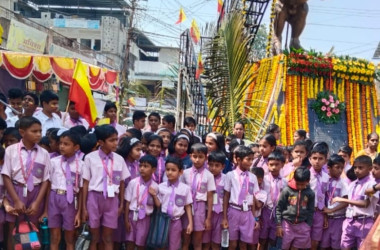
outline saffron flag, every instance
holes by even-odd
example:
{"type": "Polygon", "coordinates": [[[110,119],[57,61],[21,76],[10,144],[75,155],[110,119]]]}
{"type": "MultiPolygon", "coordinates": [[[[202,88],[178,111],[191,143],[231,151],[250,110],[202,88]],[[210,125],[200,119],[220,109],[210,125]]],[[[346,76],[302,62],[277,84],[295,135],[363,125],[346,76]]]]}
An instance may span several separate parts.
{"type": "Polygon", "coordinates": [[[200,38],[200,31],[196,22],[195,19],[193,19],[191,24],[190,35],[196,45],[199,42],[200,38]]]}
{"type": "Polygon", "coordinates": [[[221,13],[223,6],[223,0],[218,0],[218,8],[217,6],[218,13],[221,13]]]}
{"type": "Polygon", "coordinates": [[[202,59],[201,53],[199,53],[197,63],[196,75],[195,78],[198,79],[199,79],[200,75],[203,73],[204,69],[204,67],[202,59]]]}
{"type": "Polygon", "coordinates": [[[178,21],[174,24],[179,24],[186,20],[186,16],[184,11],[182,7],[180,9],[178,21]]]}
{"type": "Polygon", "coordinates": [[[94,98],[93,98],[88,78],[86,72],[86,68],[83,64],[80,59],[78,59],[75,68],[69,93],[69,100],[75,103],[75,107],[78,113],[89,123],[90,127],[94,127],[97,116],[97,112],[94,98]]]}

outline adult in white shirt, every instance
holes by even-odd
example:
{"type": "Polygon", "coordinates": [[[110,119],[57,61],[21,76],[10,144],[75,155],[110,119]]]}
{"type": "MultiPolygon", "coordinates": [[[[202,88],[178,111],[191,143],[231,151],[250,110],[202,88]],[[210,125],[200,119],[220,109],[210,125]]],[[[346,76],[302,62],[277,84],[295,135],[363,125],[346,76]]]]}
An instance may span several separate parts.
{"type": "Polygon", "coordinates": [[[34,114],[34,117],[41,121],[42,127],[42,136],[46,135],[46,131],[50,128],[61,128],[62,126],[62,122],[59,116],[55,113],[57,110],[59,106],[58,102],[59,98],[56,94],[49,90],[46,90],[41,93],[40,97],[40,101],[42,108],[42,110],[34,114]]]}
{"type": "Polygon", "coordinates": [[[75,107],[75,103],[74,102],[70,102],[68,110],[68,112],[64,114],[63,115],[62,119],[64,120],[64,127],[69,128],[81,125],[88,129],[89,125],[87,121],[82,117],[80,116],[75,107]]]}
{"type": "Polygon", "coordinates": [[[110,125],[114,127],[117,131],[118,133],[118,137],[119,137],[125,134],[126,130],[126,127],[121,125],[116,122],[117,114],[117,108],[115,103],[113,102],[107,101],[107,102],[104,108],[104,112],[103,114],[104,118],[109,118],[110,120],[110,125]]]}

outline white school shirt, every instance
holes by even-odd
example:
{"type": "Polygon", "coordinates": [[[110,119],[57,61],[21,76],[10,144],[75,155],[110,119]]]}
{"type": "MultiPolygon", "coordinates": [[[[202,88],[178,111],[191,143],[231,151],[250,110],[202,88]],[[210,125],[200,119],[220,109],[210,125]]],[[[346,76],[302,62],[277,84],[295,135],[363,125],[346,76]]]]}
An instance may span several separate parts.
{"type": "MultiPolygon", "coordinates": [[[[86,155],[84,162],[83,173],[83,179],[89,181],[89,191],[103,192],[103,173],[104,169],[103,165],[103,161],[106,163],[106,154],[100,149],[86,155]]],[[[130,176],[129,170],[128,170],[124,159],[119,155],[111,151],[107,156],[113,158],[113,167],[112,180],[110,180],[110,177],[107,173],[107,184],[108,186],[110,181],[116,194],[119,192],[120,181],[123,181],[130,176]]],[[[112,164],[112,160],[108,160],[107,168],[110,173],[112,164]]]]}
{"type": "Polygon", "coordinates": [[[231,204],[240,205],[238,204],[239,200],[239,197],[242,185],[245,178],[240,178],[240,180],[238,176],[243,177],[242,174],[244,173],[248,174],[249,181],[247,189],[248,193],[247,191],[244,201],[245,199],[247,201],[247,205],[253,205],[253,198],[254,194],[258,192],[259,188],[256,176],[250,172],[248,171],[243,172],[237,167],[235,170],[231,171],[226,174],[224,190],[228,192],[230,192],[230,196],[229,203],[231,204]],[[241,180],[241,185],[240,183],[241,180]]]}
{"type": "MultiPolygon", "coordinates": [[[[143,198],[143,194],[147,199],[147,203],[146,201],[145,209],[146,215],[149,215],[153,213],[154,205],[154,201],[153,197],[149,193],[149,188],[148,183],[150,182],[144,182],[142,178],[141,177],[137,177],[132,180],[129,183],[126,190],[124,197],[126,201],[130,202],[129,207],[130,211],[138,211],[138,202],[143,202],[140,200],[143,198]],[[139,198],[138,196],[139,201],[137,199],[137,188],[139,192],[139,198]]],[[[158,184],[151,179],[150,187],[151,186],[157,193],[158,189],[158,184]]]]}
{"type": "MultiPolygon", "coordinates": [[[[269,196],[268,197],[268,193],[265,190],[261,189],[256,193],[255,194],[255,198],[259,201],[263,203],[263,207],[265,205],[269,196]]],[[[256,217],[260,217],[262,209],[262,208],[260,209],[255,209],[255,211],[254,216],[256,217]]]]}
{"type": "Polygon", "coordinates": [[[162,182],[158,187],[158,198],[161,203],[161,210],[163,213],[167,213],[167,211],[172,191],[172,187],[174,184],[174,192],[175,192],[173,208],[173,218],[178,218],[182,216],[185,212],[185,206],[193,203],[191,191],[189,186],[183,183],[178,180],[177,182],[172,184],[168,181],[166,182],[162,182]]]}
{"type": "MultiPolygon", "coordinates": [[[[216,190],[214,195],[217,195],[218,201],[221,206],[221,211],[219,212],[223,212],[223,206],[224,188],[226,175],[222,173],[218,176],[214,176],[214,178],[216,190]]],[[[215,212],[214,206],[213,207],[213,211],[215,212]]],[[[212,204],[214,205],[216,204],[212,204]]]]}
{"type": "Polygon", "coordinates": [[[113,123],[109,125],[113,126],[117,131],[118,135],[118,137],[119,137],[126,133],[126,129],[127,131],[126,127],[117,123],[113,123]]]}
{"type": "Polygon", "coordinates": [[[321,169],[320,173],[316,173],[312,166],[310,169],[310,187],[315,193],[315,207],[318,207],[318,199],[321,199],[325,205],[326,196],[326,192],[328,188],[329,176],[327,173],[322,170],[321,169]],[[319,174],[321,175],[320,179],[321,191],[322,191],[319,198],[318,196],[317,190],[318,186],[318,183],[317,174],[319,174]]]}
{"type": "Polygon", "coordinates": [[[216,190],[215,186],[214,177],[209,170],[204,167],[204,166],[197,170],[194,166],[185,170],[184,170],[183,174],[180,179],[183,183],[188,185],[192,190],[192,186],[195,175],[197,179],[196,182],[196,186],[197,190],[195,198],[196,201],[207,201],[207,192],[211,192],[216,190]]]}
{"type": "Polygon", "coordinates": [[[377,192],[371,196],[369,197],[365,195],[365,190],[369,188],[371,188],[377,183],[372,179],[369,177],[371,176],[368,176],[361,179],[362,180],[357,180],[351,183],[348,188],[348,199],[351,200],[364,200],[369,199],[370,203],[368,207],[366,208],[360,208],[356,206],[353,206],[349,205],[349,206],[346,210],[346,217],[351,217],[351,213],[350,210],[352,210],[352,216],[368,216],[373,217],[376,210],[376,204],[378,203],[379,197],[379,193],[377,192]]]}
{"type": "MultiPolygon", "coordinates": [[[[28,153],[24,145],[22,140],[18,143],[14,144],[10,146],[5,149],[4,164],[1,173],[2,174],[9,176],[12,181],[21,184],[27,184],[22,173],[22,165],[26,175],[27,175],[27,168],[26,164],[28,153]],[[19,152],[19,151],[21,151],[21,158],[19,152]]],[[[31,159],[32,162],[34,158],[33,170],[32,168],[31,173],[33,177],[33,182],[35,186],[49,179],[49,172],[51,167],[51,163],[49,153],[39,145],[35,144],[34,148],[30,150],[32,150],[31,159]]]]}
{"type": "Polygon", "coordinates": [[[65,118],[64,125],[62,125],[66,128],[71,129],[69,128],[81,125],[88,129],[89,125],[87,121],[83,118],[81,117],[80,116],[78,120],[75,120],[71,119],[69,115],[66,115],[65,118]]]}
{"type": "MultiPolygon", "coordinates": [[[[348,187],[346,182],[341,178],[336,179],[334,178],[330,178],[327,189],[326,194],[326,198],[327,204],[329,209],[333,208],[339,205],[341,203],[337,203],[331,204],[332,199],[336,197],[343,197],[348,195],[348,187]]],[[[331,216],[344,215],[346,211],[346,207],[342,209],[337,211],[333,213],[327,214],[331,216]]]]}
{"type": "Polygon", "coordinates": [[[278,178],[274,178],[270,172],[269,173],[268,175],[264,176],[263,185],[263,189],[267,194],[267,196],[266,203],[263,204],[267,206],[271,209],[273,208],[274,204],[273,204],[272,195],[274,195],[275,188],[275,184],[277,185],[278,191],[278,197],[274,197],[278,203],[278,200],[282,190],[287,186],[287,182],[285,178],[282,178],[279,174],[278,178]],[[276,179],[277,181],[274,180],[276,179]]]}
{"type": "Polygon", "coordinates": [[[62,122],[59,116],[55,113],[53,113],[51,118],[44,114],[42,110],[40,111],[35,113],[33,116],[39,120],[41,122],[42,126],[42,136],[44,136],[46,135],[46,131],[50,128],[62,128],[62,122]]]}
{"type": "MultiPolygon", "coordinates": [[[[65,176],[67,160],[61,155],[51,159],[50,179],[51,185],[51,190],[67,190],[66,175],[65,176]]],[[[84,164],[82,160],[74,155],[73,157],[74,159],[69,163],[71,173],[71,177],[74,189],[74,192],[79,193],[79,188],[83,186],[82,173],[84,164]]]]}

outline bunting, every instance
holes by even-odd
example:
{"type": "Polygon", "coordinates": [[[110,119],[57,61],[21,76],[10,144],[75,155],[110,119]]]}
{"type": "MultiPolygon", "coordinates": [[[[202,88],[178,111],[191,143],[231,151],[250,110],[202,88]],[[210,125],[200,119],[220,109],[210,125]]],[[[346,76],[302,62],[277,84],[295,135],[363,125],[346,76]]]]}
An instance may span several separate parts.
{"type": "Polygon", "coordinates": [[[186,20],[187,19],[184,11],[182,7],[181,7],[179,12],[179,16],[178,21],[174,24],[179,24],[186,20]]]}
{"type": "Polygon", "coordinates": [[[221,13],[222,12],[223,4],[223,0],[218,0],[218,8],[217,6],[218,13],[221,13]]]}
{"type": "Polygon", "coordinates": [[[200,31],[196,22],[195,19],[193,19],[191,24],[190,35],[196,45],[199,42],[200,38],[200,31]]]}
{"type": "Polygon", "coordinates": [[[200,75],[203,73],[204,69],[204,67],[202,59],[201,53],[199,53],[197,63],[196,75],[195,78],[198,79],[199,79],[200,75]]]}

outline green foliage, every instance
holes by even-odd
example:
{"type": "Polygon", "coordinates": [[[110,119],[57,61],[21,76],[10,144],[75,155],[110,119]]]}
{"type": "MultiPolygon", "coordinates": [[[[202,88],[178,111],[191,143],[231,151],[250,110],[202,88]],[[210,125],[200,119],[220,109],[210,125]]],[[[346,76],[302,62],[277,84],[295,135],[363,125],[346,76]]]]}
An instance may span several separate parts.
{"type": "Polygon", "coordinates": [[[316,113],[320,121],[327,124],[334,124],[338,122],[341,118],[341,114],[344,110],[345,108],[345,104],[339,101],[339,100],[336,95],[328,91],[325,91],[318,93],[316,101],[313,102],[311,106],[312,108],[316,113]]]}

